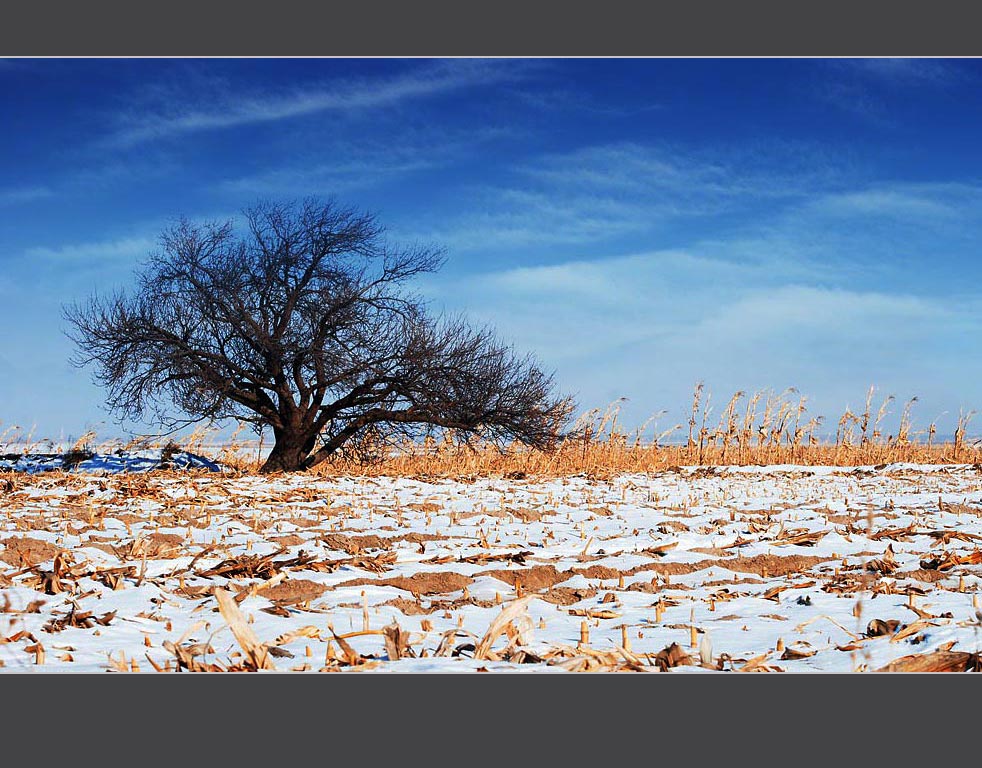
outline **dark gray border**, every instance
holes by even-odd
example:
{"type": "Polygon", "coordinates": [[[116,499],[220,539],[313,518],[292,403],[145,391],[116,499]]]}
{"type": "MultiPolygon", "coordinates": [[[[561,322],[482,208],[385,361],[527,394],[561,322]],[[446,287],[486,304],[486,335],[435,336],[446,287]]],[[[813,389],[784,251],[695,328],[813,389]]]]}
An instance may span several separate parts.
{"type": "Polygon", "coordinates": [[[972,4],[940,0],[913,3],[894,0],[646,0],[582,0],[467,2],[460,0],[384,0],[241,2],[211,0],[140,3],[129,0],[92,0],[61,5],[45,2],[7,4],[0,25],[0,55],[231,56],[397,56],[744,55],[879,56],[972,55],[982,52],[982,46],[972,4]]]}
{"type": "Polygon", "coordinates": [[[802,675],[773,673],[740,675],[649,674],[565,675],[262,675],[5,675],[4,755],[80,757],[84,755],[159,763],[232,764],[239,757],[250,763],[356,760],[359,765],[415,763],[589,765],[679,763],[686,765],[811,765],[822,759],[850,765],[933,764],[941,754],[951,762],[959,751],[976,763],[976,708],[958,700],[977,693],[974,675],[802,675]]]}
{"type": "MultiPolygon", "coordinates": [[[[545,755],[551,764],[682,759],[693,764],[740,761],[789,762],[806,757],[856,763],[868,756],[878,765],[901,756],[906,763],[974,746],[974,676],[799,675],[497,676],[233,676],[5,675],[5,755],[22,750],[33,759],[49,754],[140,757],[168,761],[251,758],[250,763],[289,759],[329,759],[350,754],[372,765],[388,755],[403,760],[440,758],[470,763],[473,758],[522,763],[545,755]]],[[[970,55],[982,53],[980,26],[949,2],[918,3],[911,12],[898,2],[832,3],[797,0],[709,3],[690,0],[615,2],[527,4],[363,0],[344,5],[277,1],[257,6],[202,0],[198,3],[76,2],[63,8],[49,3],[18,3],[5,8],[0,30],[0,55],[233,55],[546,56],[569,55],[970,55]]]]}

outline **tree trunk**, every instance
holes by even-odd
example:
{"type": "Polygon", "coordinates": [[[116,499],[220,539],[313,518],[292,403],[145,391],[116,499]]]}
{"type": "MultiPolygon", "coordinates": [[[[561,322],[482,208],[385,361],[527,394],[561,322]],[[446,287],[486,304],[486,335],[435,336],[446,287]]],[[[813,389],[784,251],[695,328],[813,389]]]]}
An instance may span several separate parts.
{"type": "Polygon", "coordinates": [[[291,472],[304,471],[308,468],[304,463],[316,444],[316,435],[297,434],[289,431],[274,431],[274,445],[260,471],[261,473],[266,474],[277,472],[291,472]]]}

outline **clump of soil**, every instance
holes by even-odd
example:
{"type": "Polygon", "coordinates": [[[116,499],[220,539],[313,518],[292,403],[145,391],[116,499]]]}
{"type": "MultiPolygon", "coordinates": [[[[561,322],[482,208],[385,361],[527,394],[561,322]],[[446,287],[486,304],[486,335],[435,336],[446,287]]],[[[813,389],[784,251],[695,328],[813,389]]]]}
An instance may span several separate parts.
{"type": "Polygon", "coordinates": [[[391,545],[389,540],[373,534],[369,535],[351,536],[335,533],[321,536],[322,542],[331,549],[343,551],[350,555],[359,555],[363,550],[372,549],[389,549],[391,545]]]}
{"type": "Polygon", "coordinates": [[[549,588],[560,582],[568,580],[574,575],[572,571],[559,572],[553,565],[541,565],[523,569],[499,569],[483,571],[478,575],[490,576],[513,586],[517,583],[521,584],[524,590],[531,592],[536,592],[540,590],[549,588]]]}
{"type": "Polygon", "coordinates": [[[582,569],[572,568],[573,573],[578,574],[589,579],[599,579],[603,580],[616,579],[622,575],[622,571],[610,567],[599,565],[593,565],[582,569]]]}
{"type": "MultiPolygon", "coordinates": [[[[89,533],[88,537],[80,540],[80,547],[90,547],[95,548],[114,556],[118,557],[120,553],[116,547],[111,542],[118,541],[113,537],[104,537],[89,533]]],[[[90,531],[95,529],[86,529],[90,531]]]]}
{"type": "Polygon", "coordinates": [[[273,537],[269,540],[281,546],[286,546],[286,547],[298,545],[305,543],[306,540],[296,534],[291,533],[281,536],[273,537]]]}
{"type": "Polygon", "coordinates": [[[806,570],[820,563],[829,562],[832,558],[816,556],[794,555],[787,556],[767,555],[756,555],[751,557],[738,557],[726,559],[704,560],[694,563],[648,563],[624,572],[624,575],[633,575],[642,571],[652,571],[664,575],[683,575],[711,568],[723,568],[739,572],[752,573],[762,576],[777,577],[806,570]]]}
{"type": "Polygon", "coordinates": [[[143,551],[148,558],[167,558],[176,556],[184,546],[186,540],[181,535],[155,532],[145,538],[143,551]]]}
{"type": "Polygon", "coordinates": [[[284,605],[300,603],[317,598],[326,591],[326,586],[306,579],[287,579],[280,583],[260,591],[259,595],[266,598],[279,605],[284,605]]]}
{"type": "Polygon", "coordinates": [[[947,578],[949,574],[936,570],[931,570],[921,568],[904,572],[897,572],[892,575],[899,579],[913,579],[924,582],[933,583],[947,578]]]}
{"type": "Polygon", "coordinates": [[[562,587],[552,587],[546,592],[540,595],[542,599],[548,602],[564,606],[570,605],[585,599],[594,598],[599,591],[594,588],[584,589],[580,588],[562,587]]]}
{"type": "Polygon", "coordinates": [[[434,606],[426,607],[414,600],[400,597],[396,597],[388,601],[378,604],[381,606],[390,606],[400,610],[405,616],[422,615],[427,615],[436,610],[434,606]]]}
{"type": "Polygon", "coordinates": [[[288,518],[283,518],[283,520],[302,528],[310,528],[315,527],[321,524],[320,521],[314,519],[299,517],[292,517],[288,518]]]}
{"type": "Polygon", "coordinates": [[[438,512],[444,508],[440,504],[431,502],[423,502],[421,503],[413,503],[405,504],[406,508],[429,513],[438,512]]]}
{"type": "Polygon", "coordinates": [[[454,600],[432,601],[425,607],[422,602],[399,597],[395,598],[378,605],[390,606],[400,609],[406,616],[417,615],[426,615],[440,611],[450,611],[457,610],[463,606],[475,606],[485,608],[493,607],[495,603],[491,600],[483,600],[470,596],[466,598],[459,598],[454,600]]]}
{"type": "Polygon", "coordinates": [[[674,562],[662,563],[656,562],[643,564],[624,572],[625,576],[635,575],[637,573],[645,571],[652,571],[659,574],[672,576],[689,574],[690,573],[717,565],[722,565],[721,561],[701,561],[697,563],[688,563],[674,562]]]}
{"type": "Polygon", "coordinates": [[[740,579],[722,579],[703,582],[701,585],[704,588],[716,586],[726,586],[742,584],[759,584],[763,583],[760,579],[746,578],[740,579]]]}
{"type": "MultiPolygon", "coordinates": [[[[124,512],[115,512],[112,517],[117,520],[126,524],[131,524],[145,521],[145,517],[136,514],[124,512]]],[[[87,509],[83,510],[85,514],[90,514],[91,510],[87,509]]],[[[97,514],[103,514],[103,511],[98,511],[97,514]]]]}
{"type": "Polygon", "coordinates": [[[388,541],[392,542],[403,541],[418,544],[431,541],[444,540],[448,540],[449,536],[435,534],[414,532],[407,534],[393,537],[388,541]]]}
{"type": "Polygon", "coordinates": [[[448,593],[459,591],[473,582],[473,578],[454,572],[447,571],[445,572],[418,573],[408,577],[392,577],[377,582],[422,595],[448,593]]]}
{"type": "Polygon", "coordinates": [[[720,560],[701,567],[721,567],[740,572],[754,573],[760,576],[778,577],[809,569],[820,563],[830,561],[831,557],[797,555],[783,556],[764,554],[750,557],[741,557],[720,560]]]}
{"type": "Polygon", "coordinates": [[[58,547],[46,541],[34,539],[27,537],[12,537],[2,541],[4,549],[0,556],[0,560],[17,568],[36,565],[54,558],[60,550],[58,547]]]}
{"type": "Polygon", "coordinates": [[[385,586],[391,586],[419,595],[441,594],[459,591],[474,582],[472,578],[455,572],[446,571],[442,572],[418,573],[408,577],[401,576],[382,579],[359,578],[341,583],[337,587],[346,587],[366,585],[385,586]]]}

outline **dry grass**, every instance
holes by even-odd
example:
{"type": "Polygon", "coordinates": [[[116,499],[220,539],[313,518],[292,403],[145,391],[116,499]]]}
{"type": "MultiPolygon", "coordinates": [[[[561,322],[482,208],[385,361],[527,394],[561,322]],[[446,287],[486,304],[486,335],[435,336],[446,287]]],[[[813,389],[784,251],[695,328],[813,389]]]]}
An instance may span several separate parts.
{"type": "MultiPolygon", "coordinates": [[[[822,435],[823,416],[807,416],[807,399],[792,388],[780,392],[733,393],[717,418],[713,410],[711,395],[700,382],[694,389],[689,421],[658,431],[657,422],[667,411],[658,412],[634,432],[626,432],[617,425],[621,400],[581,415],[557,449],[549,452],[528,449],[518,443],[506,446],[462,438],[450,432],[419,442],[365,444],[312,470],[318,477],[339,475],[472,477],[477,476],[548,477],[584,474],[603,478],[624,472],[656,472],[677,466],[760,466],[784,464],[839,466],[873,466],[890,463],[945,464],[982,462],[982,446],[965,438],[975,411],[960,412],[950,440],[940,436],[935,422],[915,432],[912,410],[918,398],[914,397],[904,403],[895,433],[883,431],[883,423],[895,398],[888,395],[876,406],[873,386],[867,392],[862,413],[846,409],[835,423],[835,432],[822,435]],[[375,462],[364,463],[364,456],[376,456],[375,462]]],[[[240,438],[245,426],[240,424],[230,437],[219,443],[208,439],[218,432],[217,428],[202,426],[176,444],[144,438],[93,445],[94,432],[75,442],[104,453],[121,448],[166,448],[186,450],[210,457],[243,474],[257,473],[269,444],[240,438]]],[[[32,439],[25,453],[41,445],[32,439]]]]}
{"type": "MultiPolygon", "coordinates": [[[[781,445],[750,446],[737,451],[721,446],[636,446],[614,439],[609,441],[567,442],[555,453],[527,451],[518,446],[503,452],[494,446],[462,447],[452,445],[438,445],[427,448],[412,447],[382,462],[366,465],[340,460],[323,465],[312,471],[319,476],[334,475],[468,477],[478,476],[527,477],[552,477],[584,474],[597,477],[607,477],[619,473],[643,473],[663,471],[676,466],[726,466],[791,464],[825,466],[859,466],[906,462],[925,464],[978,463],[981,458],[977,449],[948,443],[904,447],[876,444],[857,446],[826,444],[793,447],[781,445]]],[[[244,472],[256,472],[259,463],[238,461],[234,467],[244,472]]]]}
{"type": "MultiPolygon", "coordinates": [[[[659,412],[632,434],[618,429],[617,421],[621,400],[584,414],[555,452],[532,451],[516,444],[507,447],[456,440],[454,435],[396,446],[385,459],[367,466],[341,457],[314,470],[320,475],[359,474],[382,476],[481,476],[542,477],[584,474],[604,477],[623,472],[657,472],[676,466],[774,465],[779,464],[858,466],[905,462],[923,464],[974,463],[982,461],[982,447],[966,440],[967,428],[975,412],[960,413],[951,440],[939,439],[935,422],[915,433],[911,411],[918,398],[912,398],[903,405],[896,434],[884,432],[882,425],[895,398],[888,396],[876,407],[873,387],[868,390],[863,411],[857,414],[847,409],[837,421],[835,435],[819,436],[823,416],[807,417],[806,399],[791,388],[782,392],[734,393],[717,418],[713,413],[710,394],[698,383],[694,391],[685,442],[682,423],[659,432],[650,428],[665,412],[659,412]]],[[[240,470],[255,471],[259,461],[237,461],[240,470]]]]}

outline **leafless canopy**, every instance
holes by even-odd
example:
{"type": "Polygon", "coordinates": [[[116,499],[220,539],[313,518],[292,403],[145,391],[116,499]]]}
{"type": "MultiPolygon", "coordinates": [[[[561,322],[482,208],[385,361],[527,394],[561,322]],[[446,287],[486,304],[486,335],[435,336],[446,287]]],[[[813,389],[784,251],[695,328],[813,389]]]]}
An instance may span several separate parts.
{"type": "Polygon", "coordinates": [[[518,356],[487,329],[472,327],[461,318],[435,319],[404,284],[419,274],[435,270],[443,260],[440,251],[421,247],[395,248],[386,243],[375,217],[310,199],[301,204],[260,204],[244,212],[248,233],[237,236],[232,222],[198,225],[185,220],[162,232],[159,252],[149,255],[133,293],[94,297],[64,310],[76,348],[75,365],[94,364],[96,379],[107,389],[109,406],[123,417],[142,419],[150,415],[169,428],[198,421],[232,418],[271,428],[276,441],[263,470],[267,471],[309,469],[369,433],[417,435],[438,427],[546,448],[555,441],[572,408],[570,399],[553,395],[553,380],[531,358],[518,356]]]}

